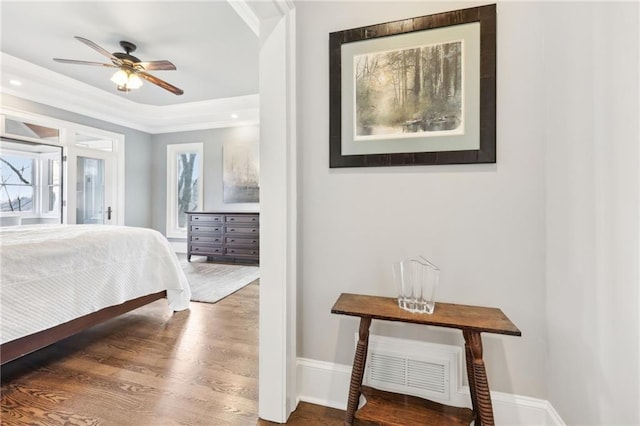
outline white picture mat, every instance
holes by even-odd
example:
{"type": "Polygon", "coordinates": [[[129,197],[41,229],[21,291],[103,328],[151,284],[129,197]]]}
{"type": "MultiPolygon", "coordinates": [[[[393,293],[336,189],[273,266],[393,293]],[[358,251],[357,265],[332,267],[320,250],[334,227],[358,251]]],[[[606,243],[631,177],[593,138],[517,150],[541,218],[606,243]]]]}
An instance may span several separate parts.
{"type": "Polygon", "coordinates": [[[446,151],[476,150],[480,148],[480,139],[479,135],[480,123],[480,23],[475,22],[447,27],[418,31],[411,33],[341,44],[341,86],[342,90],[341,109],[342,128],[341,133],[341,155],[348,155],[400,153],[446,151]],[[422,45],[447,43],[456,40],[463,40],[463,64],[462,68],[463,92],[463,111],[465,128],[462,134],[452,135],[412,137],[399,137],[395,135],[373,139],[356,141],[354,137],[355,103],[354,56],[387,51],[400,50],[422,45]]]}

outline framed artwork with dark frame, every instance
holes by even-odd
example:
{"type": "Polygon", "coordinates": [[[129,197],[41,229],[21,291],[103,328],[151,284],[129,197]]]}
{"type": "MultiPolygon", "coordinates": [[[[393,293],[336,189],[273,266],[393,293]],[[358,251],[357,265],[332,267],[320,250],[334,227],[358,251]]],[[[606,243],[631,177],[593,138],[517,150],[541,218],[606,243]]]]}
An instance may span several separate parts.
{"type": "Polygon", "coordinates": [[[330,33],[329,41],[330,83],[330,168],[487,163],[496,163],[496,4],[493,4],[330,33]]]}

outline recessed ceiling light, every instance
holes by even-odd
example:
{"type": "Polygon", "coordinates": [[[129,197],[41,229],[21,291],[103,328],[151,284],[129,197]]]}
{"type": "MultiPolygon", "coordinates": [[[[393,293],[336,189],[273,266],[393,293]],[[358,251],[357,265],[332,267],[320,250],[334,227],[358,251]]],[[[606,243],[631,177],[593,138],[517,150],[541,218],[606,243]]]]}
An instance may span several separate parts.
{"type": "Polygon", "coordinates": [[[236,114],[231,114],[231,118],[236,119],[238,118],[238,115],[236,114]]]}
{"type": "Polygon", "coordinates": [[[8,82],[12,85],[16,86],[20,86],[22,85],[21,81],[13,79],[12,79],[8,82]]]}

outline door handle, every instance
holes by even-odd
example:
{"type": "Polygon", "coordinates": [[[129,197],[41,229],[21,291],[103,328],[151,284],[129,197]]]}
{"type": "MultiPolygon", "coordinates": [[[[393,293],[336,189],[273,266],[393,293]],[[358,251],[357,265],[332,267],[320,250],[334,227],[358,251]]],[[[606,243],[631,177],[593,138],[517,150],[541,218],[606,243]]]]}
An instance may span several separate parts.
{"type": "Polygon", "coordinates": [[[107,210],[107,220],[111,220],[112,209],[110,205],[107,210]]]}

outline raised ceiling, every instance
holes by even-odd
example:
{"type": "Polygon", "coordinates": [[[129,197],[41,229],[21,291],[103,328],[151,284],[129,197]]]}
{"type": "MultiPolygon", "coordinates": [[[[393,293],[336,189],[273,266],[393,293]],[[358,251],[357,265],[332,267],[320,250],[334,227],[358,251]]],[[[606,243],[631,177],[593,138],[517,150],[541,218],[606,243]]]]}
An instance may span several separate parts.
{"type": "MultiPolygon", "coordinates": [[[[2,91],[20,96],[21,90],[28,94],[30,81],[34,75],[46,76],[50,86],[69,92],[76,81],[80,91],[91,92],[91,101],[113,103],[113,110],[128,110],[133,107],[152,112],[156,110],[172,111],[181,106],[188,109],[195,105],[207,106],[218,100],[236,105],[235,99],[257,99],[259,39],[256,33],[227,1],[101,1],[43,2],[2,0],[0,4],[0,49],[3,53],[2,70],[2,91]],[[141,88],[127,93],[117,91],[110,78],[115,70],[111,68],[65,64],[52,61],[54,57],[108,63],[108,59],[74,38],[75,35],[87,38],[110,52],[122,52],[119,41],[124,40],[137,44],[137,50],[132,54],[143,60],[169,60],[176,65],[177,71],[151,71],[150,73],[184,90],[184,95],[177,96],[148,82],[141,88]],[[19,88],[8,86],[8,78],[27,80],[24,86],[19,88]],[[35,65],[34,69],[45,70],[54,74],[34,72],[29,65],[35,65]],[[18,75],[24,66],[25,78],[18,75]]],[[[43,93],[52,87],[40,87],[39,91],[43,93]]]]}

